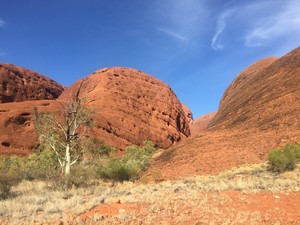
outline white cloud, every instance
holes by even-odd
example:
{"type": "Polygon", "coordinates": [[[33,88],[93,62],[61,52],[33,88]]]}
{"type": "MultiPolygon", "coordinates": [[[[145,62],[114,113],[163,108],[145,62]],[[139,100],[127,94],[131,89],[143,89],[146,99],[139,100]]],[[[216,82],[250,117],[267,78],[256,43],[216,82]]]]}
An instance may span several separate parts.
{"type": "Polygon", "coordinates": [[[172,37],[182,41],[187,41],[189,40],[185,37],[177,33],[171,31],[167,29],[162,28],[158,28],[158,30],[163,32],[172,37]]]}
{"type": "Polygon", "coordinates": [[[292,0],[290,1],[286,1],[286,5],[278,12],[270,16],[261,18],[257,23],[255,28],[254,28],[247,33],[245,37],[245,45],[248,47],[254,47],[264,45],[268,45],[270,41],[282,37],[286,37],[292,35],[297,36],[295,35],[300,35],[300,15],[299,11],[300,7],[300,1],[296,0],[292,0]]]}
{"type": "Polygon", "coordinates": [[[158,24],[157,25],[157,30],[169,35],[169,36],[185,42],[191,41],[200,34],[201,34],[202,30],[201,28],[204,28],[204,21],[208,14],[208,10],[204,5],[204,0],[184,0],[186,1],[178,0],[167,0],[163,3],[160,1],[156,8],[157,15],[156,16],[158,24]]]}
{"type": "Polygon", "coordinates": [[[212,39],[211,43],[211,47],[215,50],[220,50],[224,48],[224,45],[221,43],[220,38],[223,31],[225,30],[226,26],[226,19],[232,15],[235,10],[236,9],[230,9],[222,13],[218,19],[217,24],[217,26],[215,34],[212,39]]]}
{"type": "Polygon", "coordinates": [[[300,42],[300,15],[299,11],[300,7],[300,0],[287,0],[283,1],[271,0],[262,0],[260,1],[253,1],[250,3],[242,5],[236,5],[223,11],[217,19],[216,31],[211,40],[211,47],[215,50],[222,50],[225,46],[224,42],[221,41],[230,39],[231,44],[240,40],[247,47],[268,46],[281,39],[292,39],[300,42]]]}
{"type": "Polygon", "coordinates": [[[0,27],[4,27],[6,25],[5,21],[4,21],[0,19],[0,27]]]}

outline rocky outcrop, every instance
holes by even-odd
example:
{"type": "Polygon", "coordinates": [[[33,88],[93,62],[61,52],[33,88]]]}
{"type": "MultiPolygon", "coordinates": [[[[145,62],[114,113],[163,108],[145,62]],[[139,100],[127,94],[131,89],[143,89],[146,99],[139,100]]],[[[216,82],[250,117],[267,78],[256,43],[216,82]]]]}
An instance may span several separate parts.
{"type": "Polygon", "coordinates": [[[17,66],[10,64],[0,63],[0,103],[15,102],[25,101],[30,100],[55,99],[61,94],[64,89],[64,87],[56,82],[40,74],[30,70],[17,66]]]}
{"type": "Polygon", "coordinates": [[[63,110],[63,104],[57,101],[53,100],[36,100],[34,101],[16,102],[0,104],[0,154],[13,154],[26,155],[32,151],[36,147],[37,143],[37,138],[34,126],[34,109],[37,108],[41,112],[58,112],[63,110]]]}
{"type": "Polygon", "coordinates": [[[138,70],[127,68],[116,67],[112,68],[107,68],[99,70],[88,76],[78,81],[62,93],[58,100],[66,100],[73,97],[80,88],[80,97],[86,99],[88,106],[95,112],[94,117],[95,125],[93,129],[93,134],[107,143],[120,149],[124,149],[126,145],[133,144],[140,144],[146,140],[152,140],[158,147],[167,148],[180,141],[184,138],[190,135],[190,129],[184,111],[180,102],[169,86],[157,79],[138,70]]]}
{"type": "Polygon", "coordinates": [[[300,47],[278,59],[274,58],[266,59],[252,65],[242,72],[232,83],[225,92],[218,111],[205,131],[174,146],[155,159],[151,169],[162,172],[161,176],[169,180],[183,176],[201,174],[215,174],[239,165],[251,163],[259,163],[266,160],[268,151],[274,148],[280,147],[290,143],[300,143],[300,47]]]}
{"type": "Polygon", "coordinates": [[[74,97],[80,88],[80,98],[85,99],[86,106],[90,108],[94,111],[93,119],[95,125],[89,134],[103,140],[108,144],[122,150],[128,145],[135,144],[140,144],[146,140],[152,140],[158,147],[167,148],[190,135],[189,126],[180,102],[169,86],[155,78],[137,70],[125,68],[107,68],[98,71],[80,80],[62,93],[58,100],[41,100],[21,102],[5,103],[0,104],[0,154],[27,154],[36,147],[37,141],[33,120],[34,116],[34,108],[37,108],[39,112],[53,112],[59,114],[64,110],[65,102],[74,97]]]}
{"type": "Polygon", "coordinates": [[[181,102],[182,106],[182,107],[186,117],[186,119],[189,125],[191,125],[193,122],[193,116],[192,112],[189,107],[182,103],[181,102]]]}
{"type": "Polygon", "coordinates": [[[191,135],[195,136],[196,135],[197,135],[205,130],[213,118],[216,114],[216,112],[212,112],[214,113],[209,113],[199,117],[192,121],[191,125],[190,123],[191,135]]]}

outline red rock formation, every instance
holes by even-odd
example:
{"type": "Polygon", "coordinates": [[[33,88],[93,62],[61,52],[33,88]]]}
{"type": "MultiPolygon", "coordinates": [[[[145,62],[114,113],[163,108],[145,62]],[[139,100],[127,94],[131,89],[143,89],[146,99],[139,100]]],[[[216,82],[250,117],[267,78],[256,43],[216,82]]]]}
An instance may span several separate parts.
{"type": "Polygon", "coordinates": [[[61,94],[64,89],[63,86],[48,78],[40,74],[30,70],[17,66],[10,64],[0,63],[0,103],[12,102],[16,102],[30,100],[55,99],[61,94]]]}
{"type": "Polygon", "coordinates": [[[206,129],[208,125],[216,114],[216,112],[211,113],[207,114],[206,114],[196,119],[190,124],[191,134],[192,135],[194,136],[200,133],[206,129]]]}
{"type": "MultiPolygon", "coordinates": [[[[263,84],[264,80],[262,77],[266,75],[266,72],[262,72],[274,62],[279,58],[274,57],[270,57],[259,61],[253,64],[248,67],[238,75],[226,90],[221,100],[217,115],[215,116],[210,125],[211,126],[218,123],[222,121],[231,121],[230,116],[230,114],[233,115],[243,108],[247,108],[247,101],[249,101],[249,98],[254,97],[257,92],[260,96],[264,91],[259,89],[265,86],[271,86],[267,83],[263,84]]],[[[248,104],[249,107],[252,107],[252,104],[248,104]]],[[[243,114],[240,111],[239,114],[243,114]]]]}
{"type": "Polygon", "coordinates": [[[37,143],[37,139],[34,127],[33,119],[34,115],[34,108],[37,107],[40,112],[56,112],[63,108],[63,105],[57,101],[53,100],[35,100],[37,101],[14,102],[10,103],[6,103],[0,104],[0,154],[21,154],[26,155],[35,148],[37,143]]]}
{"type": "Polygon", "coordinates": [[[267,152],[273,148],[283,146],[289,143],[300,143],[300,48],[297,48],[288,54],[277,60],[273,58],[261,61],[248,68],[239,75],[226,90],[218,111],[208,127],[205,131],[174,146],[155,159],[152,169],[162,171],[162,176],[168,179],[177,178],[181,176],[200,174],[215,174],[232,167],[247,163],[258,163],[266,160],[267,152]]]}
{"type": "Polygon", "coordinates": [[[193,122],[193,116],[192,112],[189,107],[182,103],[181,102],[182,106],[182,107],[186,117],[186,119],[189,125],[191,125],[193,122]]]}
{"type": "Polygon", "coordinates": [[[140,144],[145,140],[150,140],[160,147],[167,148],[179,141],[183,138],[190,135],[189,127],[183,110],[181,104],[169,86],[159,80],[140,71],[134,69],[114,67],[116,68],[107,68],[99,70],[88,76],[78,81],[65,91],[58,99],[65,100],[73,96],[81,86],[80,96],[87,99],[88,106],[93,109],[95,113],[94,118],[95,122],[94,135],[103,140],[108,144],[123,149],[129,144],[140,144]]]}
{"type": "Polygon", "coordinates": [[[109,68],[100,70],[92,74],[77,82],[68,89],[60,96],[59,100],[37,101],[30,101],[14,103],[6,103],[0,104],[0,153],[5,154],[10,154],[14,153],[23,154],[28,154],[36,145],[36,136],[32,119],[35,106],[40,111],[58,112],[63,110],[64,102],[74,96],[81,85],[80,97],[85,98],[87,102],[87,106],[93,109],[95,126],[92,131],[91,134],[103,140],[108,144],[123,150],[129,144],[140,144],[145,140],[151,140],[159,147],[167,148],[189,135],[190,131],[181,104],[168,85],[144,73],[133,69],[123,68],[109,68]]]}

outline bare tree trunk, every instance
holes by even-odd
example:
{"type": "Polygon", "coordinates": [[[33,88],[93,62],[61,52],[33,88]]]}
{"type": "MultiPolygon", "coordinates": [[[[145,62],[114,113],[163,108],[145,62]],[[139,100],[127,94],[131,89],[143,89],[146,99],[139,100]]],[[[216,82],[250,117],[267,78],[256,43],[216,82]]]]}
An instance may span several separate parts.
{"type": "Polygon", "coordinates": [[[66,146],[66,159],[65,172],[65,176],[68,176],[70,173],[71,163],[70,150],[70,146],[68,143],[66,146]]]}

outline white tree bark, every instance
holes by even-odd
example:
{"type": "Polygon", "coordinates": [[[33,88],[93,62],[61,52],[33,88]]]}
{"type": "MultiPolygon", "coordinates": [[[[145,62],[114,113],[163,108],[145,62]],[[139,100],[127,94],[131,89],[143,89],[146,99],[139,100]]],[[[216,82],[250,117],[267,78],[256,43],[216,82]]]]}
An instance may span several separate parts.
{"type": "Polygon", "coordinates": [[[70,148],[70,146],[68,143],[66,146],[66,151],[65,155],[66,153],[66,157],[65,172],[65,176],[68,176],[70,174],[71,164],[70,148]]]}

